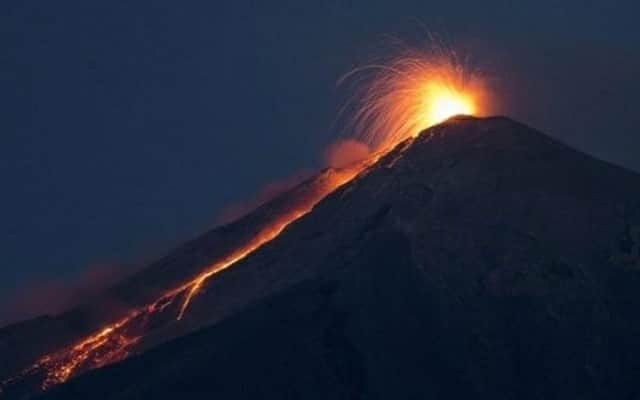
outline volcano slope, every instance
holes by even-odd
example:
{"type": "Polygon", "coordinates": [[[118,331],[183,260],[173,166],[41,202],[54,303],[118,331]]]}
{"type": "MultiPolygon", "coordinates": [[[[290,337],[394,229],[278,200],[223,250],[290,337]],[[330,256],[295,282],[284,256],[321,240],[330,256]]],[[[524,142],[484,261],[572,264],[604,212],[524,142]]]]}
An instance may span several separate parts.
{"type": "Polygon", "coordinates": [[[457,117],[432,128],[397,147],[349,183],[338,189],[267,245],[207,282],[178,326],[148,343],[164,343],[117,364],[90,372],[46,392],[44,399],[90,398],[95,399],[181,398],[422,399],[482,398],[503,399],[635,399],[640,398],[640,208],[640,175],[589,157],[509,119],[457,117]]]}

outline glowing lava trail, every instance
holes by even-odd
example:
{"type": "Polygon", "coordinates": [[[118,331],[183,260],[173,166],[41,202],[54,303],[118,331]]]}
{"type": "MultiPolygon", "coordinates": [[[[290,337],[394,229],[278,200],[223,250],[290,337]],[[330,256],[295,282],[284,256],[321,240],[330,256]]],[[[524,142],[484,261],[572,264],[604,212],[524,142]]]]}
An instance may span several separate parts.
{"type": "Polygon", "coordinates": [[[353,178],[371,163],[369,159],[345,168],[326,170],[309,183],[304,194],[300,196],[298,203],[288,208],[244,245],[210,266],[192,280],[166,293],[153,303],[130,312],[123,318],[104,327],[94,334],[69,347],[43,357],[16,377],[0,383],[0,395],[3,389],[22,380],[33,377],[41,379],[41,389],[45,390],[83,372],[101,367],[124,359],[130,354],[132,347],[138,343],[147,332],[148,321],[166,310],[178,299],[182,299],[177,319],[182,319],[191,301],[207,280],[217,273],[233,265],[279,235],[287,226],[307,213],[324,197],[353,178]]]}
{"type": "Polygon", "coordinates": [[[323,198],[358,175],[404,139],[415,136],[427,128],[457,114],[475,114],[483,109],[485,94],[483,82],[474,74],[466,70],[453,54],[438,47],[438,51],[407,51],[383,64],[376,64],[357,69],[349,74],[347,79],[366,74],[358,80],[359,87],[348,103],[356,110],[348,125],[354,135],[368,144],[375,151],[367,159],[339,169],[328,169],[306,183],[306,192],[297,199],[297,203],[287,208],[246,243],[211,265],[194,278],[167,292],[151,304],[132,310],[124,317],[104,327],[73,345],[43,357],[17,376],[0,383],[0,391],[24,381],[39,381],[42,391],[61,383],[78,374],[122,360],[127,357],[147,334],[166,325],[157,322],[168,320],[166,313],[177,312],[178,321],[184,317],[193,299],[212,276],[232,266],[278,236],[287,226],[309,212],[323,198]]]}
{"type": "Polygon", "coordinates": [[[256,250],[264,244],[272,240],[276,237],[291,223],[307,213],[324,197],[352,179],[366,167],[370,164],[369,159],[351,166],[342,169],[326,170],[324,179],[317,179],[314,183],[313,194],[309,196],[294,208],[286,212],[244,246],[222,260],[214,264],[188,284],[188,292],[177,318],[181,320],[193,297],[201,288],[205,281],[218,272],[227,268],[234,264],[256,250]]]}

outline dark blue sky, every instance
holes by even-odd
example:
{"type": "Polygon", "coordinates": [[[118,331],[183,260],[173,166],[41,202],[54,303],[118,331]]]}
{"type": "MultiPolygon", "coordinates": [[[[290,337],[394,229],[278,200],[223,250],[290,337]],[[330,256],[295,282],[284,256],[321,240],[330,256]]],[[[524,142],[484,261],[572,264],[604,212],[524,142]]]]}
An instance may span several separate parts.
{"type": "Polygon", "coordinates": [[[600,158],[640,171],[640,113],[636,110],[640,91],[640,33],[637,2],[538,1],[534,2],[490,1],[252,1],[54,1],[27,2],[9,0],[0,5],[0,102],[3,111],[0,123],[0,178],[2,182],[0,240],[3,259],[0,278],[0,323],[17,313],[7,301],[44,283],[70,281],[94,265],[114,265],[132,268],[213,226],[223,206],[251,198],[263,184],[307,168],[318,168],[323,147],[340,133],[330,130],[339,103],[334,84],[339,76],[371,55],[385,33],[412,39],[421,31],[417,20],[449,39],[473,47],[475,56],[496,79],[495,88],[503,114],[511,115],[600,158]]]}

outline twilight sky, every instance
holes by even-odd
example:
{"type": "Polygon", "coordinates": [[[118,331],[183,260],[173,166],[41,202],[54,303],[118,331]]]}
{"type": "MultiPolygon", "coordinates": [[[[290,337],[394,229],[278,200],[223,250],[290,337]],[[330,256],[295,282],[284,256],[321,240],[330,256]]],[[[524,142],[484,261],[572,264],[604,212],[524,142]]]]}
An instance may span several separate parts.
{"type": "Polygon", "coordinates": [[[342,133],[330,128],[340,101],[334,84],[339,76],[372,56],[387,33],[411,40],[421,37],[421,25],[472,50],[475,58],[493,78],[500,113],[514,117],[599,158],[640,171],[640,113],[637,109],[640,90],[640,29],[636,19],[640,9],[636,1],[439,1],[191,1],[6,1],[2,3],[0,15],[0,106],[0,177],[3,188],[0,203],[0,239],[3,263],[0,273],[0,325],[43,309],[43,305],[28,302],[34,292],[45,293],[51,308],[69,300],[69,293],[104,283],[168,251],[173,246],[214,226],[225,207],[254,198],[263,185],[321,165],[322,149],[342,133]]]}

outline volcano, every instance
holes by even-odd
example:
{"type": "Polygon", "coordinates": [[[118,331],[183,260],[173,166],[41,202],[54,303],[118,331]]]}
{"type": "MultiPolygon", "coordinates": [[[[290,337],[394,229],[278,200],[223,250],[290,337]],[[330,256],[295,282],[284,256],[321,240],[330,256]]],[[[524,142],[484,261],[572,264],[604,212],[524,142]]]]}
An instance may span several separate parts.
{"type": "Polygon", "coordinates": [[[218,228],[186,244],[108,292],[65,314],[23,322],[0,330],[0,377],[2,398],[29,398],[44,391],[43,399],[170,399],[183,398],[252,399],[256,398],[347,399],[467,399],[472,397],[502,399],[640,399],[640,196],[640,175],[590,157],[508,118],[454,117],[398,144],[392,151],[355,169],[325,170],[237,221],[218,228]],[[281,228],[276,236],[198,286],[182,319],[174,318],[182,305],[166,294],[168,290],[229,253],[312,194],[325,182],[340,179],[341,185],[281,228]],[[105,324],[127,318],[127,327],[87,359],[78,360],[68,378],[46,387],[46,361],[105,324]],[[131,314],[131,309],[150,310],[154,313],[131,314]]]}

